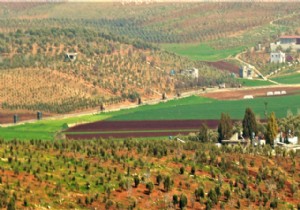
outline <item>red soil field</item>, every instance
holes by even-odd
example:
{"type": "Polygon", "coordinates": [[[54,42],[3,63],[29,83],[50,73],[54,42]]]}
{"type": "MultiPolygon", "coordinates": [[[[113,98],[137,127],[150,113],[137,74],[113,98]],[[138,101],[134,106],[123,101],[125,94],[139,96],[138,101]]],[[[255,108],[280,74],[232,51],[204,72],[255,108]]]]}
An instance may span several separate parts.
{"type": "Polygon", "coordinates": [[[236,65],[229,63],[225,61],[218,61],[216,62],[205,62],[209,65],[221,70],[225,70],[236,74],[239,74],[239,67],[236,65]]]}
{"type": "Polygon", "coordinates": [[[70,128],[65,132],[85,132],[106,131],[106,133],[86,134],[66,134],[67,139],[82,139],[103,138],[107,138],[112,137],[116,138],[139,137],[151,137],[168,136],[172,136],[180,134],[185,135],[195,131],[199,129],[202,123],[206,124],[209,128],[215,128],[218,126],[219,120],[167,120],[153,121],[150,120],[146,121],[100,121],[92,123],[84,124],[70,128]],[[157,132],[148,132],[151,130],[157,130],[157,132]],[[165,131],[167,130],[179,130],[177,131],[165,131]],[[115,131],[123,131],[125,132],[121,132],[115,133],[115,131]],[[124,131],[133,131],[131,133],[124,131]],[[184,129],[186,131],[180,131],[184,129]],[[133,132],[138,131],[140,132],[133,132]]]}
{"type": "Polygon", "coordinates": [[[90,134],[67,134],[66,137],[67,139],[80,140],[88,139],[111,138],[109,137],[116,138],[121,138],[140,137],[152,137],[171,136],[175,136],[179,134],[186,135],[193,132],[194,131],[186,131],[182,132],[178,131],[162,132],[158,131],[159,132],[143,132],[123,133],[110,133],[90,134]]]}
{"type": "Polygon", "coordinates": [[[103,131],[134,131],[141,130],[139,131],[160,130],[170,130],[195,129],[199,129],[202,123],[205,123],[208,127],[213,128],[217,128],[219,120],[156,120],[146,120],[144,121],[101,121],[90,123],[79,125],[70,128],[65,132],[80,132],[103,131]]]}
{"type": "MultiPolygon", "coordinates": [[[[267,92],[272,91],[272,92],[277,91],[286,91],[286,95],[290,95],[294,94],[299,93],[300,89],[300,87],[299,86],[291,87],[283,87],[277,86],[279,87],[273,87],[259,88],[242,90],[236,89],[225,89],[224,91],[218,92],[212,92],[201,94],[202,96],[221,100],[233,100],[242,99],[246,95],[251,95],[254,97],[262,97],[266,96],[267,92]]],[[[268,96],[271,97],[277,97],[275,96],[268,96]]],[[[283,95],[279,95],[277,96],[281,96],[283,95]]]]}
{"type": "MultiPolygon", "coordinates": [[[[14,111],[0,110],[0,124],[9,123],[13,123],[13,118],[14,114],[17,114],[19,118],[19,122],[28,120],[32,120],[37,119],[37,112],[27,111],[14,111]]],[[[47,117],[51,116],[50,114],[42,112],[43,116],[43,117],[47,117]]]]}

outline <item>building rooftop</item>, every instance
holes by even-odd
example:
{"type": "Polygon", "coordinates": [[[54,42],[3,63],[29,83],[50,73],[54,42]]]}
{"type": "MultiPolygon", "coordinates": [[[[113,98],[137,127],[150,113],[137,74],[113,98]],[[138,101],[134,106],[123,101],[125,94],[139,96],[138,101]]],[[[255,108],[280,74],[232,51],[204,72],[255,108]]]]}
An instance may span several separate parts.
{"type": "Polygon", "coordinates": [[[281,38],[279,39],[285,39],[283,38],[290,39],[300,39],[300,36],[296,35],[284,35],[279,37],[281,38]]]}

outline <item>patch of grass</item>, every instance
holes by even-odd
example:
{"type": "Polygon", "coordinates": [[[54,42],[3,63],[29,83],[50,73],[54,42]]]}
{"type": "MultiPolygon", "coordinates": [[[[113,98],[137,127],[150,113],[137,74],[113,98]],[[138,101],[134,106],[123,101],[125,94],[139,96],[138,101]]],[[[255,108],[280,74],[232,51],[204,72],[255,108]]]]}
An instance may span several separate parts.
{"type": "Polygon", "coordinates": [[[292,74],[276,77],[273,78],[271,79],[279,83],[286,84],[300,84],[300,74],[298,73],[294,74],[292,74]]]}
{"type": "Polygon", "coordinates": [[[84,116],[53,120],[43,120],[33,123],[27,123],[19,125],[8,127],[4,127],[0,128],[0,137],[7,139],[15,139],[13,138],[27,140],[34,139],[53,140],[57,132],[58,132],[66,128],[67,124],[74,124],[78,123],[87,122],[85,123],[92,122],[102,120],[109,117],[109,113],[100,115],[99,114],[84,116]]]}
{"type": "Polygon", "coordinates": [[[242,86],[247,86],[251,87],[262,86],[275,85],[269,81],[260,80],[256,80],[242,79],[238,79],[238,80],[242,86]]]}
{"type": "Polygon", "coordinates": [[[243,51],[244,47],[238,47],[221,50],[215,49],[207,44],[162,44],[161,46],[168,51],[172,52],[179,55],[185,56],[193,60],[208,61],[216,61],[224,59],[230,56],[233,56],[242,51],[243,51]]]}
{"type": "Polygon", "coordinates": [[[243,99],[241,100],[228,100],[224,101],[211,99],[195,96],[193,96],[186,98],[158,104],[153,106],[143,106],[130,110],[123,110],[115,114],[108,120],[160,120],[199,119],[219,119],[222,112],[227,113],[234,119],[242,119],[246,108],[249,107],[260,117],[264,117],[264,102],[268,102],[268,112],[274,111],[277,117],[282,117],[286,116],[288,109],[294,113],[297,113],[300,107],[299,103],[300,95],[291,95],[289,96],[261,97],[248,100],[243,99]]]}

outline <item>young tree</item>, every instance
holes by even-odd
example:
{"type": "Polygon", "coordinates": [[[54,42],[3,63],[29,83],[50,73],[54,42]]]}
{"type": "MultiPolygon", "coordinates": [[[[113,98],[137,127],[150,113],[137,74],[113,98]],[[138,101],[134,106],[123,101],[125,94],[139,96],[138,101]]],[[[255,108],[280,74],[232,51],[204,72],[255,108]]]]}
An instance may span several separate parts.
{"type": "Polygon", "coordinates": [[[174,207],[178,204],[178,197],[175,193],[173,196],[173,202],[172,200],[174,207]]]}
{"type": "Polygon", "coordinates": [[[170,177],[168,175],[164,180],[164,190],[167,192],[171,189],[172,185],[172,181],[170,177]]]}
{"type": "Polygon", "coordinates": [[[203,188],[201,187],[197,187],[199,188],[195,190],[195,196],[197,201],[201,200],[200,199],[200,198],[204,198],[205,194],[203,188]]]}
{"type": "Polygon", "coordinates": [[[156,177],[156,181],[158,186],[159,186],[163,178],[161,174],[158,174],[156,177]]]}
{"type": "Polygon", "coordinates": [[[255,116],[253,112],[250,108],[247,108],[245,111],[245,113],[244,118],[242,123],[243,127],[243,135],[245,138],[249,138],[252,139],[252,133],[258,134],[257,133],[257,124],[255,116]]]}
{"type": "Polygon", "coordinates": [[[134,181],[136,189],[137,188],[140,182],[140,180],[138,176],[134,176],[134,181]]]}
{"type": "Polygon", "coordinates": [[[198,139],[203,142],[208,142],[209,140],[209,133],[207,125],[203,123],[200,127],[199,133],[198,135],[198,139]]]}
{"type": "Polygon", "coordinates": [[[227,113],[223,113],[222,112],[221,117],[218,127],[219,141],[220,142],[222,141],[220,140],[229,139],[231,137],[232,133],[233,125],[232,126],[232,121],[230,117],[227,113]]]}
{"type": "Polygon", "coordinates": [[[187,198],[186,195],[182,194],[181,194],[179,202],[179,206],[181,210],[185,208],[183,207],[186,207],[188,200],[187,202],[187,198]]]}
{"type": "Polygon", "coordinates": [[[148,189],[149,195],[153,190],[154,186],[152,182],[148,182],[146,185],[146,188],[148,189]]]}
{"type": "Polygon", "coordinates": [[[276,119],[275,113],[273,112],[272,112],[269,117],[268,119],[267,128],[266,138],[267,142],[268,143],[272,145],[274,145],[274,139],[276,138],[278,130],[278,125],[276,119]]]}

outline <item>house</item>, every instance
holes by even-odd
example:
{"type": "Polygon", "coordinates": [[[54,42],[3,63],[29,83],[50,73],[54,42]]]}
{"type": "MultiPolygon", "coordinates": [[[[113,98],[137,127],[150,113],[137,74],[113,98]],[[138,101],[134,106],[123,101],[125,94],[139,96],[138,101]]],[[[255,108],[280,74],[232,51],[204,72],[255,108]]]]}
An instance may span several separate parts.
{"type": "Polygon", "coordinates": [[[199,76],[199,70],[195,68],[191,68],[193,69],[180,70],[180,74],[186,76],[193,78],[198,78],[199,76]]]}
{"type": "Polygon", "coordinates": [[[271,52],[270,57],[270,62],[273,63],[285,63],[286,61],[286,57],[285,53],[283,53],[280,51],[276,52],[271,52]]]}
{"type": "Polygon", "coordinates": [[[274,139],[274,143],[275,145],[279,143],[289,144],[293,144],[294,145],[298,144],[298,137],[293,135],[293,133],[292,135],[290,131],[289,134],[286,134],[282,132],[280,132],[277,136],[275,140],[274,139]]]}
{"type": "Polygon", "coordinates": [[[285,35],[280,37],[278,42],[274,43],[271,43],[270,46],[271,51],[275,51],[280,48],[280,49],[284,50],[291,49],[291,51],[296,51],[300,49],[300,36],[294,35],[285,35]]]}
{"type": "Polygon", "coordinates": [[[253,78],[255,74],[253,70],[254,69],[249,68],[251,67],[244,66],[240,68],[239,71],[239,76],[242,78],[251,79],[253,78]]]}
{"type": "Polygon", "coordinates": [[[230,139],[228,140],[223,140],[221,141],[222,145],[232,145],[230,146],[236,145],[240,145],[238,144],[244,145],[248,145],[249,143],[249,141],[244,139],[240,137],[238,133],[234,133],[230,139]]]}

